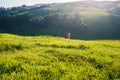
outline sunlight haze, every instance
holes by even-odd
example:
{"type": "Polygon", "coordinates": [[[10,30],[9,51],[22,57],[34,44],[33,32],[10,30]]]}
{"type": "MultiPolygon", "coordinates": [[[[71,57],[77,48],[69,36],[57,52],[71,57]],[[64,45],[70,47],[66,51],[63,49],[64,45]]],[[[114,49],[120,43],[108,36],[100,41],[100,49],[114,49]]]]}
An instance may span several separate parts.
{"type": "MultiPolygon", "coordinates": [[[[25,5],[34,5],[34,4],[40,4],[40,3],[44,3],[45,4],[45,3],[61,3],[61,2],[73,2],[73,1],[89,1],[89,0],[0,0],[0,6],[2,6],[2,7],[14,7],[14,6],[21,6],[22,5],[25,4],[25,5]]],[[[95,1],[116,1],[116,0],[95,0],[95,1]]],[[[94,0],[92,0],[93,2],[94,0]]],[[[90,1],[91,1],[91,0],[90,1]]]]}

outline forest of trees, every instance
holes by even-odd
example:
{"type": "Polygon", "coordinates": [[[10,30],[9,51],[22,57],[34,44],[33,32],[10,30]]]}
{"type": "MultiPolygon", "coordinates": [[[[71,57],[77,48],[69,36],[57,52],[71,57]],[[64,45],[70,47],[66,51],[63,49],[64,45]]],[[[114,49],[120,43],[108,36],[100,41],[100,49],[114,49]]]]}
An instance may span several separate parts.
{"type": "MultiPolygon", "coordinates": [[[[28,35],[32,36],[37,35],[45,35],[62,36],[66,32],[70,32],[72,36],[72,38],[83,39],[120,39],[120,35],[119,37],[120,31],[120,16],[118,15],[111,14],[112,12],[108,11],[110,14],[111,15],[105,16],[93,17],[91,18],[83,17],[83,15],[79,14],[79,10],[81,12],[87,10],[88,8],[88,7],[81,5],[83,6],[78,5],[82,3],[75,3],[56,4],[43,5],[38,7],[34,6],[29,6],[23,5],[19,7],[7,8],[1,7],[0,10],[0,33],[9,33],[21,35],[25,35],[24,36],[28,35]]],[[[96,7],[96,9],[98,9],[100,8],[96,7]]]]}

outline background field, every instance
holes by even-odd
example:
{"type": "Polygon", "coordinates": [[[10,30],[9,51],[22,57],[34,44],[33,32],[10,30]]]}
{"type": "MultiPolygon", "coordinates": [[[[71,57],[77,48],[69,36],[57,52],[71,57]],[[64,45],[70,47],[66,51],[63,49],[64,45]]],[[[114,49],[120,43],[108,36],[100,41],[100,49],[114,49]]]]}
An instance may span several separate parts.
{"type": "Polygon", "coordinates": [[[27,36],[20,36],[8,34],[0,34],[0,80],[38,80],[36,79],[43,80],[120,80],[120,41],[118,40],[92,40],[92,41],[65,39],[60,37],[46,36],[33,36],[35,37],[27,36]]]}

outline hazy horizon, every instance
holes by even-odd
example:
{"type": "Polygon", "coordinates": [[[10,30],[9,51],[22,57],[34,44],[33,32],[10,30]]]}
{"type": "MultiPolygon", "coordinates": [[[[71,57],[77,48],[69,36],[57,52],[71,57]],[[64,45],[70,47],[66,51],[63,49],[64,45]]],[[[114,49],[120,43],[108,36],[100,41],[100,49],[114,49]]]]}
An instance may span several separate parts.
{"type": "MultiPolygon", "coordinates": [[[[60,0],[62,1],[54,0],[8,0],[10,1],[6,0],[1,0],[0,2],[0,6],[3,7],[14,7],[24,5],[22,4],[28,5],[41,4],[54,3],[59,3],[68,2],[81,1],[91,1],[89,0],[60,0]]],[[[118,1],[116,0],[91,0],[94,1],[118,1]]]]}

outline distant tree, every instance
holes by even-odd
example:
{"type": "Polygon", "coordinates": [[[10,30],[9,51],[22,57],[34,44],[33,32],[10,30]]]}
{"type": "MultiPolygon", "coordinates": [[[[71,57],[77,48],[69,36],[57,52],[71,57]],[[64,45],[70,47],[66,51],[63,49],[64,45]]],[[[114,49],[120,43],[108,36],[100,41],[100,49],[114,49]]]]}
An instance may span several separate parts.
{"type": "Polygon", "coordinates": [[[0,9],[0,11],[5,10],[5,8],[1,6],[0,9]]]}
{"type": "Polygon", "coordinates": [[[22,7],[26,7],[25,3],[23,6],[22,4],[22,7]]]}

